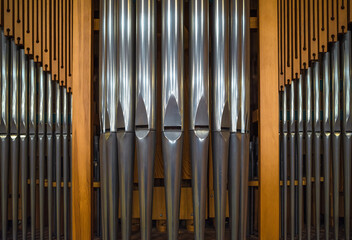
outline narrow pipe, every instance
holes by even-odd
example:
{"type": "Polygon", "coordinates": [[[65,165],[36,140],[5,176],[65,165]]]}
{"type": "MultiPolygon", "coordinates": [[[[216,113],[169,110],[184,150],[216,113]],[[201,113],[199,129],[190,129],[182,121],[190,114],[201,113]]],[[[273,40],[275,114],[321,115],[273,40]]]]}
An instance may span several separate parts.
{"type": "Polygon", "coordinates": [[[156,0],[138,0],[136,3],[136,77],[136,103],[135,126],[137,160],[138,170],[139,194],[140,207],[141,239],[151,239],[153,186],[156,136],[155,129],[156,131],[156,67],[155,63],[156,59],[156,0]]]}
{"type": "MultiPolygon", "coordinates": [[[[303,165],[303,138],[304,134],[303,129],[304,131],[303,112],[303,82],[304,80],[302,74],[298,80],[297,78],[297,99],[298,97],[297,108],[297,147],[298,173],[298,239],[302,239],[303,225],[303,170],[304,166],[303,165]]],[[[311,208],[309,203],[307,206],[307,217],[309,213],[309,218],[310,218],[311,208]]],[[[311,193],[307,191],[307,195],[311,197],[311,193]]],[[[311,164],[310,168],[306,170],[311,172],[311,164]]],[[[307,231],[308,234],[308,228],[307,231]]],[[[309,232],[310,234],[310,229],[309,232]]]]}
{"type": "Polygon", "coordinates": [[[290,93],[289,112],[290,110],[289,129],[289,139],[290,147],[289,145],[290,163],[290,211],[291,209],[290,216],[290,224],[291,238],[294,239],[295,235],[295,188],[294,184],[295,180],[295,158],[296,154],[295,143],[295,137],[296,133],[295,124],[295,88],[296,82],[292,80],[290,87],[289,86],[290,93]]]}
{"type": "Polygon", "coordinates": [[[18,223],[18,206],[19,176],[19,113],[19,101],[19,79],[18,74],[19,52],[15,43],[15,42],[11,40],[10,45],[10,75],[10,140],[10,150],[11,172],[11,180],[12,186],[11,190],[12,198],[12,231],[13,239],[17,239],[18,223]]]}
{"type": "MultiPolygon", "coordinates": [[[[72,182],[72,115],[73,117],[72,95],[71,89],[70,88],[69,101],[69,118],[68,116],[69,122],[69,181],[72,182]]],[[[72,214],[72,188],[70,188],[69,191],[69,213],[69,218],[71,218],[72,214]]],[[[69,227],[68,232],[69,230],[69,239],[72,239],[72,224],[70,224],[69,227]]],[[[100,195],[100,188],[98,191],[100,195]]],[[[99,215],[101,219],[101,215],[99,213],[99,215]]]]}
{"type": "Polygon", "coordinates": [[[2,239],[6,240],[7,236],[8,200],[8,183],[9,161],[8,163],[9,155],[9,56],[10,50],[9,41],[4,35],[3,29],[0,27],[0,46],[1,56],[0,61],[1,75],[1,97],[0,95],[1,103],[0,134],[0,145],[1,153],[0,158],[1,170],[1,213],[2,239]]]}
{"type": "Polygon", "coordinates": [[[69,165],[68,132],[68,96],[67,89],[63,87],[62,89],[61,87],[62,103],[62,136],[63,166],[63,217],[64,239],[67,240],[68,238],[68,203],[69,205],[68,198],[68,188],[69,174],[69,170],[68,163],[69,165]]]}
{"type": "MultiPolygon", "coordinates": [[[[189,42],[190,58],[190,68],[189,72],[190,86],[189,92],[190,96],[189,100],[190,106],[190,126],[189,131],[191,143],[192,186],[193,202],[193,212],[195,231],[195,239],[204,239],[204,234],[206,199],[208,164],[209,132],[210,132],[209,119],[209,2],[205,0],[195,0],[190,3],[190,9],[189,13],[190,21],[189,42]]],[[[225,190],[226,195],[226,183],[223,185],[223,180],[227,181],[228,142],[229,135],[227,132],[227,141],[225,147],[225,152],[216,152],[222,155],[214,157],[214,166],[218,166],[225,174],[217,175],[225,178],[219,179],[221,186],[219,190],[225,190]],[[226,164],[221,165],[224,161],[226,164]]],[[[226,201],[225,204],[216,204],[216,230],[217,240],[220,236],[224,236],[224,224],[225,218],[218,207],[222,207],[226,205],[226,201]]],[[[174,146],[181,149],[177,155],[170,151],[171,156],[179,157],[176,161],[182,161],[182,149],[183,136],[180,136],[179,142],[180,146],[174,146]]],[[[220,198],[224,194],[216,195],[216,201],[223,203],[220,198]]],[[[171,133],[165,133],[164,137],[168,136],[169,142],[172,138],[171,133]]],[[[219,131],[218,140],[221,141],[221,135],[219,131]]],[[[217,147],[215,151],[222,147],[215,144],[217,147]]],[[[181,168],[180,170],[174,174],[181,174],[181,168]]]]}
{"type": "Polygon", "coordinates": [[[101,188],[101,198],[102,218],[102,239],[108,239],[108,231],[107,218],[108,214],[107,193],[107,183],[106,179],[107,173],[107,165],[106,160],[107,162],[106,155],[106,142],[107,134],[109,133],[101,133],[99,141],[100,156],[100,172],[101,180],[100,178],[101,188]]]}
{"type": "Polygon", "coordinates": [[[56,204],[56,232],[57,238],[61,238],[61,182],[62,170],[61,153],[62,147],[61,149],[62,139],[62,131],[61,112],[61,108],[62,106],[61,101],[62,99],[60,86],[58,81],[54,83],[55,93],[55,103],[54,107],[55,121],[54,119],[55,130],[54,135],[55,135],[54,139],[55,147],[55,159],[56,167],[55,165],[56,171],[56,204]]]}
{"type": "Polygon", "coordinates": [[[29,105],[28,111],[29,119],[29,154],[30,176],[30,203],[31,225],[31,239],[34,240],[36,237],[36,225],[35,227],[36,219],[36,169],[37,143],[36,145],[37,139],[37,124],[36,111],[37,101],[36,74],[36,70],[34,61],[30,58],[28,66],[28,75],[29,99],[28,97],[29,105]]]}
{"type": "Polygon", "coordinates": [[[118,53],[117,60],[118,72],[117,85],[118,91],[117,134],[117,147],[118,183],[112,183],[119,186],[119,197],[121,205],[121,230],[122,240],[127,240],[131,238],[132,205],[133,174],[134,164],[134,125],[135,105],[134,101],[135,83],[134,53],[135,45],[135,28],[134,15],[135,11],[134,6],[134,1],[130,0],[120,0],[118,4],[118,53]]]}
{"type": "Polygon", "coordinates": [[[37,81],[38,91],[37,102],[38,110],[37,114],[38,122],[38,140],[39,162],[39,211],[40,239],[44,239],[44,193],[45,163],[45,121],[44,117],[45,113],[45,87],[44,74],[42,66],[37,65],[37,81]]]}
{"type": "Polygon", "coordinates": [[[51,74],[47,72],[46,77],[46,110],[47,114],[46,137],[47,164],[47,174],[48,186],[47,190],[48,194],[48,238],[51,239],[52,237],[53,229],[52,231],[53,223],[53,189],[52,185],[53,181],[53,84],[54,84],[51,78],[51,74]]]}
{"type": "MultiPolygon", "coordinates": [[[[178,234],[181,181],[182,157],[182,151],[184,124],[183,85],[183,48],[183,0],[174,0],[172,1],[163,1],[162,6],[162,101],[162,148],[164,164],[164,176],[167,222],[168,239],[177,239],[178,234]]],[[[195,234],[199,233],[199,228],[197,216],[195,216],[195,234]]]]}
{"type": "Polygon", "coordinates": [[[340,45],[338,41],[332,45],[331,54],[331,61],[332,101],[332,148],[333,156],[332,154],[333,170],[333,199],[334,233],[335,239],[338,239],[339,219],[339,190],[340,168],[340,152],[341,148],[340,144],[341,140],[341,127],[340,104],[340,45]]]}
{"type": "Polygon", "coordinates": [[[351,33],[349,30],[343,37],[341,47],[342,59],[342,63],[341,67],[342,71],[343,93],[343,99],[342,103],[343,115],[342,127],[343,133],[343,138],[344,170],[344,205],[345,233],[345,239],[350,239],[351,198],[351,158],[352,136],[352,127],[351,104],[351,90],[352,92],[351,83],[351,63],[352,65],[351,56],[351,33]]]}
{"type": "Polygon", "coordinates": [[[28,89],[27,66],[27,59],[25,55],[24,49],[20,49],[19,66],[20,90],[20,97],[19,101],[20,107],[20,126],[19,124],[20,132],[20,153],[21,175],[21,199],[22,221],[22,238],[23,240],[27,239],[27,220],[28,212],[27,214],[28,196],[27,192],[28,186],[27,182],[28,174],[28,116],[27,118],[28,110],[28,89]]]}
{"type": "Polygon", "coordinates": [[[323,159],[324,190],[324,213],[325,239],[329,240],[329,216],[330,216],[329,212],[330,210],[329,205],[330,183],[330,175],[331,153],[331,117],[330,113],[331,107],[331,90],[330,83],[331,85],[330,70],[330,53],[328,52],[323,54],[322,65],[323,90],[323,115],[322,128],[323,132],[322,136],[323,136],[323,159]]]}
{"type": "Polygon", "coordinates": [[[287,238],[288,233],[287,229],[288,221],[288,187],[287,183],[288,177],[288,128],[288,119],[287,115],[288,111],[287,102],[288,98],[287,94],[287,88],[286,85],[283,91],[282,109],[283,129],[283,182],[283,239],[286,240],[287,238]]]}

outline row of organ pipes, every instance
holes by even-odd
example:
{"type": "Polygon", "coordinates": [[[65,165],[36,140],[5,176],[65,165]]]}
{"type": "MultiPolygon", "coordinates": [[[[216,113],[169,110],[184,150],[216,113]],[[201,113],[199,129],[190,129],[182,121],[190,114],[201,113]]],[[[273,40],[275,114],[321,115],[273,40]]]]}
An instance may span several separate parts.
{"type": "Polygon", "coordinates": [[[154,162],[155,157],[157,112],[161,114],[162,144],[168,239],[178,239],[182,159],[184,131],[190,131],[190,141],[195,239],[204,239],[209,148],[213,149],[215,203],[216,239],[225,239],[225,217],[227,186],[229,191],[231,239],[246,239],[249,157],[249,85],[250,81],[249,62],[249,0],[215,0],[210,3],[206,0],[189,0],[190,8],[189,13],[183,11],[184,0],[162,0],[161,16],[162,26],[161,42],[157,42],[156,23],[157,19],[156,0],[100,0],[99,64],[99,102],[100,136],[99,140],[101,197],[102,239],[117,239],[119,229],[123,239],[131,239],[131,221],[134,151],[137,159],[141,239],[151,239],[154,162]],[[190,52],[189,61],[190,65],[189,76],[190,95],[188,100],[190,107],[190,129],[184,129],[184,94],[183,15],[190,14],[189,44],[190,52]],[[156,67],[162,68],[162,89],[156,89],[156,67]],[[156,66],[156,55],[157,43],[162,45],[161,66],[156,66]],[[156,98],[157,91],[161,91],[161,109],[157,109],[156,98]],[[118,228],[118,215],[119,203],[121,207],[121,229],[118,228]],[[212,133],[212,146],[208,145],[212,133]],[[212,54],[210,59],[210,47],[212,54]]]}
{"type": "Polygon", "coordinates": [[[352,64],[351,39],[352,5],[350,1],[320,0],[278,0],[278,44],[280,119],[280,146],[281,232],[281,239],[351,239],[351,159],[352,135],[351,96],[352,64]]]}
{"type": "Polygon", "coordinates": [[[72,110],[71,106],[72,94],[57,81],[53,81],[51,73],[44,71],[40,63],[36,63],[31,57],[26,54],[24,49],[16,44],[14,39],[4,35],[4,29],[0,29],[0,50],[1,54],[0,63],[1,97],[0,146],[1,206],[1,239],[53,239],[70,238],[70,191],[69,186],[71,171],[71,147],[72,131],[71,122],[72,110]],[[21,217],[19,220],[19,208],[21,213],[21,217]]]}

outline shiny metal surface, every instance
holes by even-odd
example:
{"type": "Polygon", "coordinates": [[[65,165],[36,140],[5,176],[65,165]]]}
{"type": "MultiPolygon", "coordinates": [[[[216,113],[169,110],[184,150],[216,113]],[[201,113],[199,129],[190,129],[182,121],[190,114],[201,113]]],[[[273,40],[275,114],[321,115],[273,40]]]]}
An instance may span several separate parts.
{"type": "Polygon", "coordinates": [[[229,35],[229,6],[228,1],[222,0],[214,0],[212,7],[212,20],[213,18],[212,41],[213,60],[212,71],[213,75],[212,78],[213,98],[212,102],[213,106],[212,115],[212,127],[213,131],[219,131],[230,128],[229,109],[229,35]]]}
{"type": "MultiPolygon", "coordinates": [[[[54,110],[55,118],[54,122],[55,128],[54,137],[55,159],[56,167],[55,165],[56,173],[56,178],[55,176],[56,181],[61,183],[62,179],[61,177],[62,175],[62,164],[61,160],[62,152],[62,126],[61,115],[62,101],[61,103],[62,98],[61,93],[62,91],[58,81],[54,83],[55,93],[55,101],[54,110]]],[[[56,232],[57,236],[61,236],[61,212],[62,214],[61,207],[61,184],[56,186],[56,232]]]]}
{"type": "MultiPolygon", "coordinates": [[[[2,229],[7,229],[8,207],[8,198],[4,196],[8,196],[9,190],[8,192],[9,174],[9,160],[8,162],[9,156],[9,136],[7,135],[3,135],[3,133],[0,137],[0,144],[1,170],[1,219],[2,229]]],[[[7,239],[7,231],[2,231],[2,239],[7,239]]]]}
{"type": "Polygon", "coordinates": [[[117,146],[118,154],[117,158],[118,162],[119,178],[118,177],[119,190],[119,194],[121,209],[121,233],[122,239],[130,240],[131,234],[132,212],[132,204],[133,206],[132,195],[133,185],[134,155],[135,151],[134,146],[135,138],[135,134],[130,132],[117,132],[117,146]]]}
{"type": "Polygon", "coordinates": [[[155,130],[156,128],[156,50],[156,45],[157,41],[156,36],[156,0],[138,0],[136,3],[136,107],[135,124],[136,128],[142,128],[146,126],[148,129],[155,130]]]}
{"type": "Polygon", "coordinates": [[[106,54],[107,56],[106,47],[106,7],[107,1],[100,1],[100,15],[99,42],[99,111],[100,131],[101,133],[105,133],[106,129],[106,122],[107,118],[106,113],[107,109],[106,108],[106,101],[107,93],[106,86],[107,82],[106,61],[106,54]]]}
{"type": "Polygon", "coordinates": [[[331,54],[331,70],[332,92],[332,146],[333,178],[333,205],[334,227],[334,233],[335,239],[338,239],[339,219],[339,191],[340,169],[340,155],[341,147],[340,143],[341,139],[341,126],[340,103],[340,44],[341,43],[337,42],[332,45],[331,54]]]}
{"type": "Polygon", "coordinates": [[[110,133],[104,133],[100,135],[99,140],[99,149],[100,169],[100,173],[101,179],[100,177],[101,191],[101,201],[102,221],[102,239],[108,239],[108,224],[107,219],[108,219],[107,188],[107,167],[106,144],[106,140],[108,137],[110,133]]]}
{"type": "Polygon", "coordinates": [[[344,201],[345,239],[350,239],[351,217],[351,164],[352,130],[351,101],[351,70],[352,72],[351,63],[352,65],[351,56],[351,33],[349,30],[344,36],[341,45],[341,52],[342,56],[341,67],[342,71],[343,93],[343,99],[342,103],[343,115],[342,127],[343,135],[344,172],[344,201]]]}
{"type": "MultiPolygon", "coordinates": [[[[183,133],[176,131],[162,131],[162,150],[164,162],[164,170],[165,176],[164,180],[165,188],[166,214],[167,212],[167,225],[168,239],[174,240],[178,239],[179,222],[180,200],[181,185],[182,163],[183,137],[183,133]]],[[[194,216],[197,216],[197,212],[194,210],[194,216]]],[[[203,157],[198,155],[199,159],[203,157]]]]}
{"type": "Polygon", "coordinates": [[[151,239],[152,223],[152,205],[153,193],[154,171],[155,148],[156,140],[156,131],[136,131],[136,147],[138,170],[139,197],[140,201],[140,219],[141,239],[146,240],[151,239]]]}
{"type": "Polygon", "coordinates": [[[287,182],[288,178],[288,119],[287,115],[288,113],[287,102],[288,98],[287,94],[287,87],[285,87],[283,91],[282,98],[282,121],[283,127],[282,125],[283,139],[283,144],[282,148],[283,152],[283,160],[282,158],[283,166],[283,236],[285,240],[287,239],[288,231],[287,232],[288,218],[288,186],[287,182]]]}
{"type": "Polygon", "coordinates": [[[163,1],[162,8],[162,97],[161,122],[163,131],[167,128],[176,128],[182,131],[184,126],[183,99],[183,36],[183,0],[174,0],[172,1],[163,1]]]}
{"type": "Polygon", "coordinates": [[[68,93],[66,88],[64,86],[62,89],[61,87],[62,103],[62,143],[63,159],[62,157],[63,163],[63,184],[64,182],[63,189],[63,219],[64,239],[67,240],[68,238],[68,226],[69,222],[68,213],[68,207],[69,203],[68,194],[69,170],[69,148],[68,143],[69,145],[68,138],[69,138],[68,134],[69,124],[68,114],[69,108],[68,110],[69,93],[68,93]]]}
{"type": "Polygon", "coordinates": [[[19,121],[20,134],[26,134],[28,131],[28,115],[27,117],[28,109],[28,89],[27,68],[27,59],[25,55],[24,49],[20,49],[19,52],[19,67],[18,71],[19,77],[19,107],[20,123],[19,121]]]}
{"type": "Polygon", "coordinates": [[[330,53],[328,52],[323,54],[322,63],[323,92],[323,118],[322,125],[323,135],[322,133],[323,141],[323,155],[324,161],[323,159],[324,164],[323,168],[324,182],[324,212],[329,214],[325,214],[324,217],[325,239],[329,239],[329,215],[330,215],[329,209],[330,198],[329,200],[330,186],[330,181],[331,147],[331,102],[330,104],[331,98],[331,90],[330,83],[331,85],[330,68],[330,53]]]}
{"type": "MultiPolygon", "coordinates": [[[[295,120],[295,89],[296,81],[292,81],[291,85],[287,88],[290,92],[289,103],[289,142],[290,146],[289,144],[290,172],[290,183],[293,183],[295,180],[295,168],[296,156],[295,139],[296,135],[295,120]]],[[[294,239],[295,233],[295,188],[294,184],[290,184],[290,228],[291,238],[294,239]]]]}
{"type": "MultiPolygon", "coordinates": [[[[300,75],[300,78],[294,81],[297,81],[297,96],[298,100],[297,105],[297,134],[296,132],[297,140],[297,154],[298,170],[297,168],[298,176],[298,239],[302,239],[303,225],[303,170],[304,166],[303,165],[303,137],[304,135],[303,128],[303,80],[304,80],[302,75],[300,75]]],[[[309,206],[307,206],[307,214],[308,212],[309,206]]],[[[309,194],[308,191],[307,194],[309,194]]]]}

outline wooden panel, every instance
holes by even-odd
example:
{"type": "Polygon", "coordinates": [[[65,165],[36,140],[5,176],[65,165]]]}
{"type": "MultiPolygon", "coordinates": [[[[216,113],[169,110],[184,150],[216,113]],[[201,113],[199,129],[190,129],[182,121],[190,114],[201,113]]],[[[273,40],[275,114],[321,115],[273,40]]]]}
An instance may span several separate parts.
{"type": "Polygon", "coordinates": [[[59,50],[59,77],[60,85],[65,85],[66,83],[66,31],[67,27],[66,20],[67,20],[66,15],[67,14],[66,7],[66,0],[62,0],[60,1],[59,2],[59,38],[58,42],[59,50]]]}
{"type": "Polygon", "coordinates": [[[318,22],[319,28],[319,40],[318,38],[319,46],[319,52],[326,52],[328,47],[328,32],[327,28],[328,24],[328,15],[327,0],[323,0],[320,2],[319,13],[318,12],[319,16],[318,22]]]}
{"type": "Polygon", "coordinates": [[[351,1],[349,0],[339,0],[338,3],[338,32],[341,33],[345,33],[347,30],[347,16],[347,1],[351,1]]]}
{"type": "Polygon", "coordinates": [[[51,30],[52,28],[50,24],[51,20],[50,18],[51,16],[51,11],[52,1],[48,0],[43,1],[43,9],[42,7],[43,13],[43,41],[43,49],[42,53],[43,63],[43,67],[44,71],[50,71],[51,69],[51,61],[50,57],[51,51],[51,40],[50,42],[51,36],[51,30]]]}
{"type": "Polygon", "coordinates": [[[292,17],[292,55],[293,61],[292,59],[293,67],[293,77],[294,79],[298,79],[300,75],[300,66],[301,68],[300,59],[300,46],[299,21],[300,21],[299,10],[300,5],[298,0],[292,0],[292,13],[291,11],[292,17]]]}
{"type": "Polygon", "coordinates": [[[329,36],[328,40],[329,42],[333,42],[337,41],[337,11],[338,1],[336,0],[328,0],[328,23],[329,27],[328,30],[329,36]]]}
{"type": "Polygon", "coordinates": [[[318,7],[317,9],[318,0],[310,0],[309,3],[309,39],[309,53],[309,60],[317,60],[318,58],[318,37],[319,39],[318,32],[319,34],[318,27],[318,7]]]}
{"type": "Polygon", "coordinates": [[[34,54],[33,53],[33,31],[34,33],[33,24],[33,1],[35,0],[27,0],[29,1],[24,1],[25,3],[24,7],[25,11],[24,13],[25,15],[25,44],[24,42],[25,48],[25,52],[30,55],[34,54]]]}
{"type": "MultiPolygon", "coordinates": [[[[3,7],[3,1],[5,0],[0,0],[0,25],[2,28],[3,24],[3,10],[4,12],[3,7]]],[[[1,226],[0,228],[1,230],[1,226]]]]}
{"type": "Polygon", "coordinates": [[[34,37],[34,57],[33,57],[35,62],[41,62],[42,60],[42,23],[43,25],[42,18],[42,10],[41,12],[42,5],[42,1],[44,0],[35,0],[34,3],[34,37]]]}
{"type": "Polygon", "coordinates": [[[67,65],[66,78],[67,90],[70,90],[72,87],[72,29],[72,0],[68,0],[67,7],[67,33],[66,37],[67,47],[66,56],[67,60],[66,61],[67,65]]]}
{"type": "Polygon", "coordinates": [[[292,50],[292,35],[291,14],[290,9],[292,1],[293,0],[287,0],[289,1],[284,1],[284,8],[286,16],[285,18],[284,16],[285,32],[284,36],[285,52],[285,83],[289,83],[292,79],[292,50]]]}
{"type": "Polygon", "coordinates": [[[60,0],[54,0],[52,1],[51,14],[51,61],[51,65],[52,79],[58,81],[59,79],[59,61],[58,42],[58,32],[59,14],[58,7],[59,9],[58,1],[60,0]]]}
{"type": "Polygon", "coordinates": [[[308,16],[309,5],[307,0],[301,0],[300,8],[301,24],[300,32],[301,34],[301,69],[305,69],[308,67],[309,61],[309,14],[308,16]]]}
{"type": "Polygon", "coordinates": [[[72,142],[72,240],[91,239],[92,237],[92,158],[92,117],[91,102],[93,101],[92,94],[92,26],[93,21],[92,16],[92,0],[74,0],[73,5],[73,77],[76,81],[73,81],[73,89],[76,89],[73,95],[73,114],[72,119],[73,123],[72,142]]]}
{"type": "Polygon", "coordinates": [[[14,1],[12,0],[5,0],[4,3],[4,32],[5,36],[13,36],[14,32],[13,30],[14,16],[14,1]]]}
{"type": "Polygon", "coordinates": [[[284,29],[284,18],[283,20],[284,15],[283,10],[284,10],[283,3],[284,0],[279,0],[278,3],[279,4],[278,8],[279,12],[278,10],[279,17],[278,15],[278,34],[279,42],[278,40],[279,48],[279,57],[278,61],[279,65],[279,88],[283,87],[285,82],[284,68],[285,64],[284,55],[284,47],[283,34],[285,34],[284,29]]]}
{"type": "Polygon", "coordinates": [[[259,189],[260,204],[259,215],[259,236],[261,240],[266,240],[279,239],[279,218],[279,205],[280,207],[279,196],[279,107],[277,86],[278,66],[277,58],[278,54],[277,17],[277,0],[259,0],[259,17],[260,21],[259,28],[259,74],[260,78],[259,83],[259,114],[260,118],[259,123],[259,180],[260,184],[259,189]]]}
{"type": "Polygon", "coordinates": [[[347,1],[349,10],[348,15],[348,19],[349,23],[352,23],[352,5],[351,1],[347,1]]]}
{"type": "Polygon", "coordinates": [[[23,45],[24,41],[22,40],[24,40],[23,35],[24,37],[24,30],[23,26],[24,22],[24,6],[23,1],[14,1],[15,3],[15,12],[14,10],[15,17],[14,26],[15,24],[14,31],[14,36],[15,42],[19,45],[23,45]]]}

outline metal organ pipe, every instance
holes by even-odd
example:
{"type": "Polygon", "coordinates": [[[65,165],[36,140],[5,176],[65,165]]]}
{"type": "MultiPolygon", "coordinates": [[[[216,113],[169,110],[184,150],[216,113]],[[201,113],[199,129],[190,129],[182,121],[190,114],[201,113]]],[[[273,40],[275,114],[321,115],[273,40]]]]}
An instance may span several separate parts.
{"type": "Polygon", "coordinates": [[[136,3],[136,103],[135,126],[136,146],[138,170],[140,209],[141,233],[141,240],[151,239],[152,208],[154,169],[155,150],[156,140],[156,50],[156,0],[137,0],[136,3]]]}
{"type": "MultiPolygon", "coordinates": [[[[300,78],[294,81],[297,81],[297,96],[298,100],[297,105],[297,131],[296,135],[297,139],[297,162],[298,170],[297,168],[298,176],[298,234],[299,232],[298,237],[300,239],[302,238],[303,222],[303,80],[304,80],[302,75],[300,75],[300,78]]],[[[307,211],[309,214],[310,208],[310,206],[307,206],[307,211]]],[[[310,170],[311,172],[311,169],[307,169],[307,171],[310,170]]],[[[307,233],[309,232],[308,230],[307,233]]]]}

